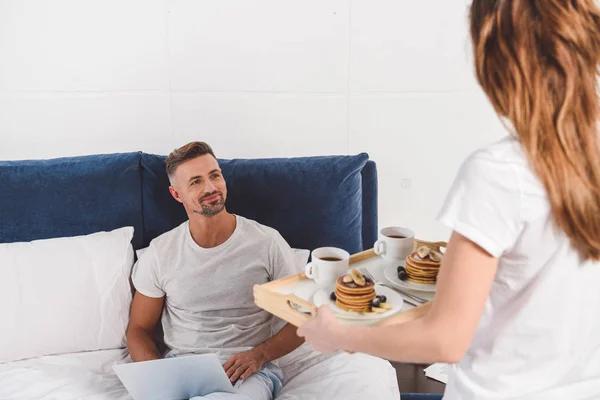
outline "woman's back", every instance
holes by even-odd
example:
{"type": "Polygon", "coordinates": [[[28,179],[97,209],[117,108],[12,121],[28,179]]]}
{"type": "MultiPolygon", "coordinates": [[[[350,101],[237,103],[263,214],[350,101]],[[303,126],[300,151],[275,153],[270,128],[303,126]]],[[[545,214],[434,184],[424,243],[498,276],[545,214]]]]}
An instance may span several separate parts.
{"type": "Polygon", "coordinates": [[[364,352],[400,361],[442,361],[456,364],[444,397],[449,400],[488,399],[600,399],[600,103],[597,90],[600,65],[600,10],[594,0],[472,0],[470,22],[476,74],[480,84],[499,116],[510,123],[512,137],[475,152],[463,165],[438,218],[453,230],[437,279],[435,299],[429,308],[421,308],[422,317],[396,326],[377,328],[341,328],[332,321],[335,316],[319,311],[318,320],[299,330],[316,349],[345,349],[364,352]]]}
{"type": "Polygon", "coordinates": [[[440,220],[499,258],[498,270],[475,337],[464,358],[454,369],[454,376],[447,387],[446,396],[451,399],[567,398],[576,400],[600,391],[600,264],[591,261],[583,262],[564,233],[553,226],[548,197],[544,188],[530,167],[517,140],[508,138],[475,152],[464,164],[449,194],[445,206],[440,215],[440,220]]]}

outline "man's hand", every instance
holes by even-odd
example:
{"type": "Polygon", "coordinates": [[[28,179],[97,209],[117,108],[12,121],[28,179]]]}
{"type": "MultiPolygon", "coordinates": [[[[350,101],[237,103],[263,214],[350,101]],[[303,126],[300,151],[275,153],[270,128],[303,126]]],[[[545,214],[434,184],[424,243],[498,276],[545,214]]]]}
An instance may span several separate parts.
{"type": "Polygon", "coordinates": [[[232,356],[223,366],[223,367],[232,383],[241,378],[242,380],[246,379],[256,372],[258,372],[267,361],[264,355],[255,349],[232,356]]]}
{"type": "Polygon", "coordinates": [[[275,335],[251,350],[243,353],[237,354],[230,358],[223,366],[223,367],[232,383],[239,379],[247,379],[253,374],[257,372],[267,363],[277,359],[289,353],[299,347],[305,341],[296,335],[296,327],[288,323],[275,335]]]}

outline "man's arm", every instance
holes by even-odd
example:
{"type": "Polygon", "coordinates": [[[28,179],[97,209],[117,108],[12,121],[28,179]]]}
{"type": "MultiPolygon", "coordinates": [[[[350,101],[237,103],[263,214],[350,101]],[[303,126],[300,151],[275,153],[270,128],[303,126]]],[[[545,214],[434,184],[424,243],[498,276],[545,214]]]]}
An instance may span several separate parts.
{"type": "MultiPolygon", "coordinates": [[[[294,325],[287,324],[275,335],[253,349],[249,351],[235,355],[228,360],[223,366],[231,381],[234,382],[238,379],[245,379],[254,373],[259,371],[265,363],[275,360],[291,352],[300,346],[305,339],[297,337],[297,329],[294,325]]],[[[277,231],[273,238],[269,251],[269,270],[270,280],[276,280],[299,272],[300,268],[296,257],[293,251],[280,234],[277,231]]]]}
{"type": "Polygon", "coordinates": [[[163,308],[164,301],[164,297],[156,298],[148,297],[136,292],[132,303],[130,321],[127,331],[127,343],[130,354],[133,361],[143,361],[152,360],[160,358],[153,337],[155,328],[163,308]]]}
{"type": "Polygon", "coordinates": [[[281,330],[281,331],[263,343],[255,347],[255,351],[263,355],[265,363],[278,359],[290,353],[304,343],[304,338],[297,337],[297,329],[295,326],[288,323],[281,330]]]}
{"type": "Polygon", "coordinates": [[[300,346],[305,340],[296,335],[297,328],[291,324],[287,324],[275,335],[253,349],[249,351],[235,355],[228,360],[223,366],[232,383],[239,379],[245,379],[254,373],[259,371],[265,363],[275,360],[291,352],[300,346]]]}

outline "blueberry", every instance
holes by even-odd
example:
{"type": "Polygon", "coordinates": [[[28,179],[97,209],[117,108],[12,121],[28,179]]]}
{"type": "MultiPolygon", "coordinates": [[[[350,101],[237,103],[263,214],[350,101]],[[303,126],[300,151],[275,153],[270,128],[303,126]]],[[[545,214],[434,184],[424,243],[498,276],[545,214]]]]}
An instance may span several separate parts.
{"type": "Polygon", "coordinates": [[[366,277],[365,276],[365,280],[366,284],[367,284],[371,283],[371,279],[370,279],[366,277]]]}
{"type": "Polygon", "coordinates": [[[398,266],[397,268],[397,272],[399,273],[406,270],[405,269],[403,266],[398,266]]]}
{"type": "Polygon", "coordinates": [[[383,303],[387,302],[387,297],[384,295],[379,295],[377,297],[381,300],[379,301],[383,303]]]}
{"type": "Polygon", "coordinates": [[[403,281],[407,279],[408,277],[405,271],[402,271],[398,273],[398,278],[403,281]]]}
{"type": "Polygon", "coordinates": [[[330,299],[334,301],[336,300],[336,297],[335,292],[331,292],[330,299]]]}
{"type": "Polygon", "coordinates": [[[377,296],[376,298],[372,300],[371,305],[373,307],[379,307],[381,302],[379,298],[377,296]]]}

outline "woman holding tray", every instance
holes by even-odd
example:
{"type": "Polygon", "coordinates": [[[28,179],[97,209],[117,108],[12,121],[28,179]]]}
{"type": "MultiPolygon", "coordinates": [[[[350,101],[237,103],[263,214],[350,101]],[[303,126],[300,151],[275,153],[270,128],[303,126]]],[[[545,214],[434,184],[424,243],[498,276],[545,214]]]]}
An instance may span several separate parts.
{"type": "Polygon", "coordinates": [[[366,353],[393,360],[420,363],[443,362],[454,363],[444,399],[600,399],[600,147],[599,132],[600,108],[597,83],[600,60],[600,12],[593,0],[474,0],[469,13],[477,77],[487,96],[513,135],[474,153],[463,163],[438,218],[453,230],[438,278],[435,300],[423,315],[403,324],[384,327],[353,327],[340,324],[328,308],[320,308],[317,316],[297,331],[318,351],[328,352],[340,349],[366,353]]]}

